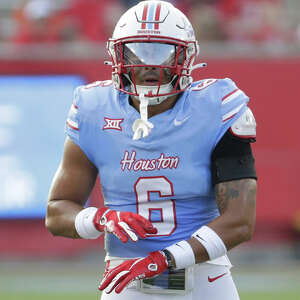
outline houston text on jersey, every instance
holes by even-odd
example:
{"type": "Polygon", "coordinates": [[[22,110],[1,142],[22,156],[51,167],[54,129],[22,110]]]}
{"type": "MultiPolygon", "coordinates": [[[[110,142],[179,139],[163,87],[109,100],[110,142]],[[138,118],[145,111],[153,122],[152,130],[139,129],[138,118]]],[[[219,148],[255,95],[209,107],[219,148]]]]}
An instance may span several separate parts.
{"type": "Polygon", "coordinates": [[[179,163],[179,158],[178,156],[172,157],[164,156],[166,155],[162,152],[159,158],[149,159],[136,159],[136,151],[132,151],[130,156],[129,151],[125,151],[123,158],[120,162],[122,171],[128,170],[131,171],[131,170],[136,171],[152,171],[156,169],[157,170],[170,168],[169,169],[175,168],[176,169],[179,163]]]}

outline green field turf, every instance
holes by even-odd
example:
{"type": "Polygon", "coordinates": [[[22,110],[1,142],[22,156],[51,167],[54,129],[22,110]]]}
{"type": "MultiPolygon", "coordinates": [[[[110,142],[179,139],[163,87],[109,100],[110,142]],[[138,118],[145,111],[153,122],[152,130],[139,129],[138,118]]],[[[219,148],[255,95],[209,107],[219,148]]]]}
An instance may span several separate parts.
{"type": "MultiPolygon", "coordinates": [[[[8,261],[0,260],[0,300],[99,300],[101,294],[97,289],[99,283],[102,277],[104,267],[102,258],[100,261],[97,257],[86,260],[77,260],[45,261],[41,260],[23,261],[8,261]]],[[[285,263],[276,265],[250,264],[233,268],[233,274],[234,280],[239,291],[241,300],[300,300],[300,264],[298,260],[291,263],[285,263]]],[[[220,300],[218,299],[208,299],[211,300],[220,300]]]]}
{"type": "MultiPolygon", "coordinates": [[[[11,300],[100,300],[100,293],[50,293],[46,294],[34,293],[0,293],[0,299],[11,300]]],[[[267,292],[252,292],[250,293],[240,293],[241,300],[300,300],[300,292],[273,292],[275,293],[267,292]]]]}
{"type": "Polygon", "coordinates": [[[48,294],[40,293],[1,293],[0,291],[0,299],[7,300],[96,300],[100,299],[100,294],[90,293],[46,293],[48,294]]]}
{"type": "Polygon", "coordinates": [[[253,292],[249,293],[242,293],[240,294],[241,300],[299,300],[300,298],[300,292],[256,292],[253,292]]]}

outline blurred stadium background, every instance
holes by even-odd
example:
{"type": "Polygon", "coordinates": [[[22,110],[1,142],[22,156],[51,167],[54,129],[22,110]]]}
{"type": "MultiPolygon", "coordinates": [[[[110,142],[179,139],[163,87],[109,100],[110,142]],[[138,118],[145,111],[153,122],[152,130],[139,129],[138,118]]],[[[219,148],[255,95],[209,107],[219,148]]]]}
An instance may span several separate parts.
{"type": "MultiPolygon", "coordinates": [[[[72,99],[72,93],[75,86],[92,81],[110,79],[110,70],[102,64],[108,57],[105,50],[105,41],[110,35],[117,20],[125,9],[138,1],[126,0],[0,0],[0,299],[98,299],[97,285],[103,271],[103,241],[72,240],[51,236],[43,226],[47,195],[51,180],[59,161],[63,147],[65,118],[72,99]]],[[[208,68],[194,73],[194,79],[231,77],[252,99],[250,106],[254,112],[258,125],[258,138],[254,148],[259,179],[256,231],[253,240],[231,251],[230,258],[235,266],[232,270],[242,299],[277,299],[300,300],[300,206],[298,180],[300,169],[299,111],[300,79],[300,0],[178,0],[173,2],[188,15],[193,24],[200,42],[201,52],[200,60],[208,62],[208,68]]],[[[90,198],[90,203],[99,206],[103,205],[98,182],[90,198]]]]}

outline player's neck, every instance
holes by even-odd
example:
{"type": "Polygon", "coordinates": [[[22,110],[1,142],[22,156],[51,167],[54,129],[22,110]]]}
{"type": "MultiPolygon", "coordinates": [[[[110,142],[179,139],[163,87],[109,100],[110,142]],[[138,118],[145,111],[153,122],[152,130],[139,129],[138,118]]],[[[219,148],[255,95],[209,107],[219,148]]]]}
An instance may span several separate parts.
{"type": "MultiPolygon", "coordinates": [[[[165,100],[161,103],[157,105],[149,105],[148,108],[148,118],[150,118],[158,114],[165,112],[165,111],[170,109],[173,108],[173,107],[177,101],[179,99],[180,95],[174,95],[165,100]]],[[[138,100],[133,97],[130,97],[130,103],[138,112],[140,103],[138,100]]]]}

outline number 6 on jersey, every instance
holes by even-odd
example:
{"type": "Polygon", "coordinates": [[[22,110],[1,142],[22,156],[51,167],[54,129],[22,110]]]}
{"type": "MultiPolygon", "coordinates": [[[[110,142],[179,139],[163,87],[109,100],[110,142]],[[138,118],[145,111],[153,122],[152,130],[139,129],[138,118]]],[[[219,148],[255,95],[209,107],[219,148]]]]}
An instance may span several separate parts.
{"type": "Polygon", "coordinates": [[[137,213],[145,218],[150,220],[154,224],[158,231],[156,235],[147,234],[147,236],[168,236],[172,234],[176,228],[177,225],[176,220],[175,201],[167,199],[156,200],[150,201],[150,193],[159,193],[159,198],[174,196],[173,185],[167,178],[163,176],[157,177],[140,177],[137,181],[134,187],[137,201],[137,213]]]}

